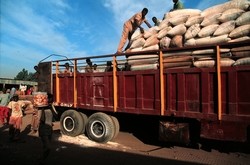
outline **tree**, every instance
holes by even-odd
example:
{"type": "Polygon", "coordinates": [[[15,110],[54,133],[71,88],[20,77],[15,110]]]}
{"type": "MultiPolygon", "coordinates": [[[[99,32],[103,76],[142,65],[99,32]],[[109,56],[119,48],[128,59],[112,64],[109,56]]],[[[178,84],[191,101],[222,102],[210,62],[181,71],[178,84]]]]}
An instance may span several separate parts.
{"type": "Polygon", "coordinates": [[[14,79],[17,80],[33,81],[36,81],[36,79],[34,75],[36,74],[34,73],[29,72],[31,73],[29,73],[27,69],[26,71],[23,67],[22,71],[20,71],[14,79]]]}

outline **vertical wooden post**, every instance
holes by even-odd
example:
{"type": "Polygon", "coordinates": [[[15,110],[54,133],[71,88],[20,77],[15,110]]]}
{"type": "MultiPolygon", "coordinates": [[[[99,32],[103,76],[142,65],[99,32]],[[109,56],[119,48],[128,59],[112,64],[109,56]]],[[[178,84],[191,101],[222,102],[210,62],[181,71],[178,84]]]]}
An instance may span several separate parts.
{"type": "Polygon", "coordinates": [[[159,56],[160,72],[160,92],[161,108],[161,113],[162,117],[164,115],[165,105],[165,97],[164,93],[165,95],[164,82],[164,74],[163,70],[164,72],[163,59],[163,54],[161,50],[159,56]]]}
{"type": "Polygon", "coordinates": [[[217,77],[218,93],[218,120],[221,120],[222,118],[222,95],[221,91],[222,93],[221,88],[221,73],[220,58],[220,47],[218,46],[216,46],[216,54],[217,58],[216,56],[217,62],[216,61],[217,67],[217,77]]]}
{"type": "Polygon", "coordinates": [[[74,60],[74,69],[73,74],[74,78],[73,76],[74,80],[74,106],[76,109],[77,99],[77,85],[76,80],[77,82],[76,78],[77,70],[77,60],[74,60]]]}
{"type": "Polygon", "coordinates": [[[60,84],[58,75],[59,71],[59,62],[56,62],[56,103],[59,103],[60,101],[60,84]]]}
{"type": "Polygon", "coordinates": [[[117,110],[118,98],[117,93],[118,95],[118,91],[117,87],[118,89],[117,78],[117,67],[116,60],[116,56],[113,56],[113,105],[114,103],[113,108],[115,113],[117,110]]]}

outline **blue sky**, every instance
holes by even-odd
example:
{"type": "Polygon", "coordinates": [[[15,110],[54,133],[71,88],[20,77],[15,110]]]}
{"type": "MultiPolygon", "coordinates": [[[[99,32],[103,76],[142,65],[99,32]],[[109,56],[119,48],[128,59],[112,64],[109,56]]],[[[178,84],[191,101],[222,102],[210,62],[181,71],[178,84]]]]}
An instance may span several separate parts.
{"type": "MultiPolygon", "coordinates": [[[[0,0],[1,5],[0,16],[0,78],[13,78],[24,68],[30,72],[35,72],[33,68],[38,62],[51,54],[57,54],[66,56],[70,58],[99,55],[112,54],[116,52],[119,40],[121,35],[123,23],[134,14],[142,10],[146,6],[149,10],[147,18],[152,25],[151,17],[155,16],[161,19],[165,13],[171,9],[173,5],[172,0],[144,0],[140,1],[130,0],[45,0],[0,0]]],[[[195,8],[203,10],[214,5],[226,2],[227,0],[182,0],[186,8],[195,8]]]]}

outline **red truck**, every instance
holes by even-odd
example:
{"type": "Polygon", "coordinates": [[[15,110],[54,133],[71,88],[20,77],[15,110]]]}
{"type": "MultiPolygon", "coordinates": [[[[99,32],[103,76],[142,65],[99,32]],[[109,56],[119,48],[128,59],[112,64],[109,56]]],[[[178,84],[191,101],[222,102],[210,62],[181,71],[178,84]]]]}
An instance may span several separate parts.
{"type": "MultiPolygon", "coordinates": [[[[157,136],[163,141],[183,142],[188,143],[192,137],[193,132],[201,138],[220,140],[245,142],[249,140],[250,112],[250,65],[244,62],[240,65],[228,66],[222,65],[221,59],[225,57],[232,59],[236,61],[241,57],[250,57],[250,50],[244,50],[250,46],[248,42],[226,43],[225,44],[178,48],[172,48],[164,50],[146,51],[107,55],[48,61],[43,61],[38,64],[38,90],[52,94],[54,99],[54,106],[60,115],[60,124],[62,133],[71,136],[76,136],[85,132],[89,139],[102,143],[108,142],[116,137],[120,128],[120,118],[123,117],[123,121],[130,123],[130,117],[125,115],[136,116],[139,118],[154,118],[158,125],[157,136]],[[152,57],[152,55],[157,56],[156,68],[147,69],[138,69],[122,71],[121,69],[126,61],[134,56],[142,56],[138,59],[142,61],[147,61],[147,57],[152,57]],[[86,58],[90,58],[93,62],[98,63],[98,67],[105,65],[108,60],[112,61],[113,70],[110,72],[81,72],[81,68],[86,67],[86,58]],[[204,56],[214,63],[209,67],[193,67],[194,62],[208,50],[211,52],[204,56]],[[63,68],[66,62],[70,64],[73,73],[64,73],[60,72],[63,68]],[[184,64],[177,67],[172,67],[178,64],[184,64]],[[197,51],[205,51],[202,53],[197,53],[197,51]],[[224,50],[228,50],[225,54],[224,50]]],[[[147,131],[151,128],[142,128],[142,131],[147,131]]]]}

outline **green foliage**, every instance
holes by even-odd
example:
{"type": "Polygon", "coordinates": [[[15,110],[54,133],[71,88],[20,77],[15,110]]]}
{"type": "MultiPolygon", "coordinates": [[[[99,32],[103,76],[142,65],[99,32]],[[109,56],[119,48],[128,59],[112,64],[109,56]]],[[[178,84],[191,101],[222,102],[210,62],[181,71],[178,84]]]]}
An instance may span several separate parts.
{"type": "Polygon", "coordinates": [[[35,78],[35,73],[28,72],[28,70],[25,70],[23,67],[22,71],[19,72],[14,79],[17,80],[33,81],[37,81],[36,76],[35,78]]]}

